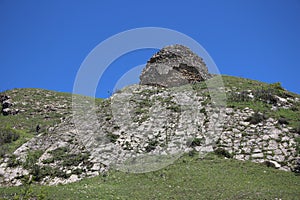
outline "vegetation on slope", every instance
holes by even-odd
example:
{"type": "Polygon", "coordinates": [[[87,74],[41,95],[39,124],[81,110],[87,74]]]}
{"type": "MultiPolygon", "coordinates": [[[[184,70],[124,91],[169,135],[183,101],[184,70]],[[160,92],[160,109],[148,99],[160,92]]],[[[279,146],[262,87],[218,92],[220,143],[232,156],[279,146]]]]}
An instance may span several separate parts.
{"type": "Polygon", "coordinates": [[[172,165],[158,171],[140,174],[129,174],[112,170],[102,176],[96,177],[65,185],[49,186],[26,185],[21,187],[0,188],[1,197],[4,199],[33,199],[37,197],[39,199],[68,199],[72,200],[79,199],[297,199],[300,195],[300,179],[292,173],[278,170],[261,165],[249,162],[244,162],[218,157],[214,154],[209,154],[204,159],[200,159],[195,156],[185,156],[178,160],[172,165]]]}
{"type": "MultiPolygon", "coordinates": [[[[266,199],[297,199],[299,195],[300,178],[293,173],[276,170],[252,163],[236,161],[231,159],[226,160],[211,155],[202,160],[186,156],[179,160],[173,165],[159,171],[143,174],[130,174],[114,171],[110,171],[105,175],[62,186],[39,186],[27,183],[22,187],[0,188],[0,198],[9,199],[24,199],[37,196],[41,199],[139,199],[266,199]]],[[[71,95],[68,94],[36,89],[14,89],[3,93],[10,96],[18,109],[24,110],[16,115],[0,116],[0,156],[6,153],[11,153],[22,144],[35,136],[37,124],[41,127],[40,133],[47,132],[48,128],[54,126],[71,113],[71,95]]],[[[291,101],[296,98],[300,99],[299,95],[286,91],[278,84],[268,84],[246,79],[227,76],[222,76],[227,94],[227,106],[237,109],[248,107],[265,116],[275,118],[280,122],[292,127],[294,131],[300,133],[300,102],[291,101]],[[285,99],[290,106],[286,108],[278,107],[278,97],[285,99]]],[[[209,95],[205,83],[198,83],[191,86],[200,95],[209,95]]],[[[107,107],[108,101],[99,101],[100,107],[107,107]]],[[[176,89],[186,89],[185,85],[176,89]]],[[[300,153],[299,140],[298,138],[298,152],[300,153]]],[[[262,116],[257,114],[257,118],[262,116]]]]}
{"type": "MultiPolygon", "coordinates": [[[[37,133],[36,127],[39,126],[39,133],[47,132],[49,128],[54,126],[62,120],[71,113],[71,94],[57,92],[39,89],[14,89],[0,93],[0,95],[6,95],[11,97],[13,103],[13,107],[20,110],[18,114],[12,115],[4,116],[0,114],[0,145],[0,159],[6,153],[11,153],[18,147],[36,135],[37,133]]],[[[2,109],[0,104],[1,111],[2,109]]]]}

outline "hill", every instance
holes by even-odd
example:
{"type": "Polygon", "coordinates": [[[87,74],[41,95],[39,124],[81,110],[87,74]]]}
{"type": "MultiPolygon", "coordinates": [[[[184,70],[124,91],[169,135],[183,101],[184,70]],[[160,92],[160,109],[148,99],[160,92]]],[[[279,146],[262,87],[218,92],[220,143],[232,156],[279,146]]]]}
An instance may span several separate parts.
{"type": "MultiPolygon", "coordinates": [[[[41,188],[53,199],[61,199],[67,194],[72,196],[74,189],[89,186],[89,194],[81,193],[77,197],[84,195],[96,198],[100,193],[105,198],[128,198],[133,194],[133,198],[141,198],[140,187],[157,190],[158,194],[143,193],[146,198],[184,198],[182,194],[195,199],[200,196],[211,198],[249,199],[258,198],[287,198],[292,199],[298,197],[299,178],[293,174],[299,172],[300,96],[284,90],[279,83],[271,84],[235,77],[221,76],[225,87],[222,89],[226,95],[219,94],[213,84],[219,77],[210,79],[208,84],[202,82],[171,88],[156,86],[133,85],[119,91],[108,99],[96,99],[37,89],[16,89],[2,92],[2,113],[8,102],[11,112],[0,116],[1,148],[0,182],[2,185],[23,187],[25,192],[29,182],[50,185],[77,181],[86,177],[96,177],[91,179],[86,179],[70,185],[56,187],[42,186],[31,186],[34,192],[26,195],[42,195],[41,188]],[[96,113],[97,123],[91,117],[88,121],[82,113],[72,119],[72,102],[78,98],[80,103],[91,105],[95,102],[95,106],[84,107],[84,113],[96,113]],[[153,156],[159,155],[160,161],[153,161],[153,156]],[[127,174],[126,172],[139,172],[143,174],[127,174]],[[125,189],[128,185],[126,181],[132,183],[132,187],[125,189]],[[199,183],[203,191],[197,191],[199,183]],[[278,184],[269,184],[268,179],[278,184]],[[218,101],[210,97],[216,95],[218,101]],[[266,166],[282,169],[274,170],[266,166]],[[212,178],[219,181],[211,182],[212,178]],[[133,156],[137,158],[133,163],[133,156]],[[170,187],[170,191],[164,187],[170,187]],[[213,155],[224,157],[219,158],[213,155]],[[247,161],[258,163],[254,164],[247,161]]],[[[20,192],[18,187],[0,189],[3,193],[3,198],[9,198],[20,192]]]]}

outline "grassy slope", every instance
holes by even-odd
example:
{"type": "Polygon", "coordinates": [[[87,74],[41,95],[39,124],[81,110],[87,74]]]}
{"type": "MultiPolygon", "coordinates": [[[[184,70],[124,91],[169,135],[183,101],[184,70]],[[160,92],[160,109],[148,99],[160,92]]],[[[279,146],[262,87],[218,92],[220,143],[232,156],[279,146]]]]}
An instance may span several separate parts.
{"type": "MultiPolygon", "coordinates": [[[[249,162],[243,162],[229,159],[219,158],[211,154],[201,161],[195,157],[185,156],[172,165],[159,171],[142,174],[127,174],[122,172],[110,171],[107,177],[100,176],[80,181],[72,184],[55,186],[31,186],[30,193],[28,196],[34,196],[45,197],[45,199],[130,199],[277,199],[297,199],[300,195],[300,177],[291,173],[277,170],[249,162]]],[[[15,197],[19,198],[26,193],[20,188],[14,187],[12,188],[0,188],[3,197],[10,199],[15,197]]]]}
{"type": "Polygon", "coordinates": [[[12,108],[16,108],[20,110],[24,110],[24,112],[20,112],[19,114],[6,116],[0,115],[0,132],[3,132],[5,130],[12,130],[21,136],[18,140],[0,147],[0,150],[4,151],[4,147],[6,153],[11,153],[22,144],[26,142],[36,134],[36,127],[38,124],[41,128],[40,132],[46,132],[48,128],[60,122],[60,118],[64,117],[70,113],[71,109],[71,94],[45,90],[37,89],[15,89],[7,91],[0,93],[10,96],[14,104],[12,108]]]}
{"type": "MultiPolygon", "coordinates": [[[[30,189],[23,187],[0,188],[0,196],[10,199],[17,193],[21,194],[20,198],[26,191],[28,195],[43,197],[45,196],[49,199],[158,199],[273,199],[277,198],[288,199],[297,199],[300,195],[300,177],[292,173],[276,170],[252,163],[221,159],[211,155],[207,158],[201,161],[187,156],[181,159],[174,164],[160,171],[143,174],[127,174],[120,172],[110,171],[109,176],[105,177],[101,176],[62,186],[36,186],[32,185],[30,189]]],[[[11,127],[16,126],[18,131],[23,132],[23,140],[17,140],[9,148],[14,149],[27,139],[33,136],[34,128],[36,124],[41,124],[44,126],[50,126],[57,122],[62,115],[50,112],[51,116],[50,120],[45,120],[44,116],[36,115],[31,115],[27,112],[19,115],[6,117],[0,115],[0,129],[7,126],[11,127]]],[[[227,105],[236,108],[240,108],[249,107],[255,110],[263,112],[269,116],[277,118],[282,117],[286,118],[294,128],[297,128],[300,118],[300,106],[298,103],[295,110],[284,110],[270,111],[270,105],[257,101],[232,101],[228,100],[227,105]]],[[[47,101],[47,103],[55,102],[59,102],[65,99],[71,102],[70,95],[62,93],[32,89],[28,90],[22,89],[17,92],[14,97],[10,91],[5,92],[12,96],[13,100],[21,100],[25,95],[33,97],[33,103],[47,101]],[[51,95],[46,98],[39,93],[47,93],[51,95]]],[[[224,83],[226,87],[236,91],[252,90],[265,88],[269,88],[270,85],[256,81],[234,77],[224,76],[224,83]]],[[[283,95],[289,95],[299,98],[299,95],[280,90],[278,90],[278,94],[283,95]]],[[[38,113],[35,106],[29,104],[25,108],[31,110],[31,113],[38,113]]],[[[202,89],[206,87],[201,83],[195,87],[202,89]]]]}

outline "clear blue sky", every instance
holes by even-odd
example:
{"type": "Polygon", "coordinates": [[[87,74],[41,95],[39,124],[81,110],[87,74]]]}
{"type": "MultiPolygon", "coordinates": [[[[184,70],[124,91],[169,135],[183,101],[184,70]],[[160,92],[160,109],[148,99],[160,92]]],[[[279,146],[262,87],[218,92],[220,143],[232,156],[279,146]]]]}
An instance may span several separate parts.
{"type": "MultiPolygon", "coordinates": [[[[39,88],[67,92],[71,92],[76,74],[81,64],[90,51],[102,41],[115,34],[129,29],[148,26],[169,28],[183,33],[193,38],[205,48],[214,60],[222,74],[237,76],[268,82],[281,82],[284,88],[300,94],[300,0],[294,0],[196,0],[192,1],[158,0],[145,1],[86,0],[26,0],[0,0],[0,60],[1,74],[0,91],[15,88],[39,88]]],[[[107,97],[108,91],[112,91],[115,84],[122,75],[133,67],[144,63],[155,51],[154,49],[135,52],[123,56],[111,65],[99,83],[97,93],[97,97],[107,97]]]]}

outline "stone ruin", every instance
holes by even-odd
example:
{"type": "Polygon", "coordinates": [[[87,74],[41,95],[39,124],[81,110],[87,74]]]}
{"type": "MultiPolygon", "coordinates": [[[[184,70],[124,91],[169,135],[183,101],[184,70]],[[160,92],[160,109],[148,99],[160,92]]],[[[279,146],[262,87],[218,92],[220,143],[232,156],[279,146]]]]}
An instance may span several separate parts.
{"type": "Polygon", "coordinates": [[[146,66],[143,70],[140,77],[140,85],[150,85],[168,87],[174,87],[197,82],[204,81],[210,78],[211,76],[209,73],[205,63],[204,63],[203,59],[186,47],[185,46],[176,44],[177,45],[173,45],[167,46],[163,48],[149,59],[146,66]]]}

